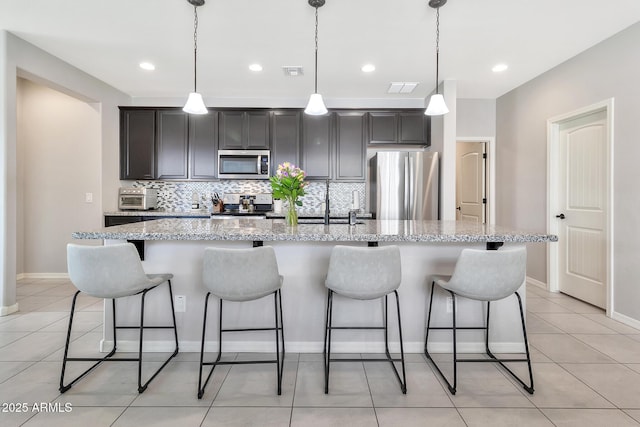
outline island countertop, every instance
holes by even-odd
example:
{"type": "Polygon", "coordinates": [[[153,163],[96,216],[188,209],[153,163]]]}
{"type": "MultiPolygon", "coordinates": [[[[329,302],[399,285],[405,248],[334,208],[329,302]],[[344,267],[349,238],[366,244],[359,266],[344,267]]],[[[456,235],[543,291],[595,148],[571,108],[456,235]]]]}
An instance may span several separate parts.
{"type": "Polygon", "coordinates": [[[499,226],[484,225],[471,222],[457,221],[370,220],[360,220],[358,224],[351,226],[347,224],[310,224],[302,223],[294,227],[287,226],[283,219],[255,219],[249,218],[227,219],[193,218],[172,218],[107,227],[91,231],[77,231],[71,234],[74,239],[141,240],[187,240],[258,241],[345,242],[349,241],[370,242],[446,242],[456,243],[495,242],[557,242],[557,236],[543,233],[523,231],[499,226]]]}

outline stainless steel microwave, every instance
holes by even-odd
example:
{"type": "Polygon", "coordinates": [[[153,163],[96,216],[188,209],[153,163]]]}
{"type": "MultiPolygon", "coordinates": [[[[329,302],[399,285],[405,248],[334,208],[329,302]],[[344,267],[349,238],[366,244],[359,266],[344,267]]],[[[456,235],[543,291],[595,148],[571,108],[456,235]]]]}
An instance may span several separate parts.
{"type": "Polygon", "coordinates": [[[218,150],[218,177],[221,179],[268,179],[270,167],[270,150],[218,150]]]}

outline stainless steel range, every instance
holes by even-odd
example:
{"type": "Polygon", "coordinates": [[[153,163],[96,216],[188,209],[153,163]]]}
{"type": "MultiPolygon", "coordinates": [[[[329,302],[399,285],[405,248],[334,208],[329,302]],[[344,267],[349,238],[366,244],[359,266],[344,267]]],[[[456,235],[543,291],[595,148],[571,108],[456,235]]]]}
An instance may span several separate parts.
{"type": "Polygon", "coordinates": [[[266,213],[272,211],[273,207],[273,199],[270,193],[247,194],[239,193],[228,193],[223,195],[222,199],[223,205],[223,210],[219,213],[212,213],[212,218],[223,218],[243,216],[250,216],[256,218],[266,218],[266,213]]]}

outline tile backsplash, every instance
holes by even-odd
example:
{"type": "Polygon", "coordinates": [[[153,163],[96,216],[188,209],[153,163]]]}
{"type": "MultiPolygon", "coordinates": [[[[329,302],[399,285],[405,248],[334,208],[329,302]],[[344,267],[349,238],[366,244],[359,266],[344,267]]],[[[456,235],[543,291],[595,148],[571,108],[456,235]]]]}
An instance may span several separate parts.
{"type": "MultiPolygon", "coordinates": [[[[206,182],[169,181],[136,181],[123,183],[124,186],[152,188],[158,190],[158,207],[167,210],[190,210],[193,194],[197,194],[201,204],[211,209],[211,196],[215,191],[221,196],[226,193],[243,193],[247,194],[266,193],[271,193],[271,187],[269,181],[251,180],[225,180],[206,182]]],[[[358,191],[360,211],[364,211],[365,203],[365,183],[355,183],[332,182],[330,186],[330,209],[334,212],[347,212],[351,207],[353,191],[358,191]]],[[[321,211],[321,206],[325,199],[326,182],[322,181],[309,181],[306,194],[301,200],[303,204],[301,211],[314,212],[321,211]]]]}

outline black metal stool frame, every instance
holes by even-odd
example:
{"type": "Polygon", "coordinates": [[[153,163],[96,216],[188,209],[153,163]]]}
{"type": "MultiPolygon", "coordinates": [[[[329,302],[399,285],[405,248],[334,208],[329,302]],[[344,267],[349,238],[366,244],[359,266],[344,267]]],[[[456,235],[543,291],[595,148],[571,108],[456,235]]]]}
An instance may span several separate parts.
{"type": "Polygon", "coordinates": [[[285,351],[281,295],[280,288],[272,293],[274,297],[275,323],[275,327],[271,328],[246,328],[222,329],[222,313],[223,299],[219,299],[219,321],[218,336],[219,348],[216,360],[212,362],[204,362],[204,352],[208,306],[209,299],[211,292],[207,293],[205,300],[200,358],[198,392],[198,400],[203,397],[207,385],[211,377],[216,366],[221,365],[254,364],[275,363],[277,367],[277,394],[281,396],[282,381],[284,365],[285,351]],[[250,331],[276,331],[276,360],[235,361],[221,361],[222,349],[222,333],[231,332],[247,332],[250,331]],[[212,366],[203,384],[203,366],[212,366]],[[282,352],[279,351],[281,346],[282,352]]]}
{"type": "Polygon", "coordinates": [[[529,394],[534,394],[534,387],[533,376],[524,315],[521,298],[518,292],[514,292],[517,298],[519,307],[525,348],[526,358],[508,359],[498,359],[491,351],[489,347],[490,305],[490,301],[487,301],[487,308],[486,325],[483,327],[461,327],[456,325],[456,294],[450,290],[446,290],[451,294],[452,300],[452,327],[430,327],[433,298],[436,283],[432,281],[432,286],[430,298],[424,352],[425,356],[430,360],[439,374],[446,383],[450,392],[454,395],[456,394],[457,380],[457,362],[486,362],[499,363],[512,377],[518,381],[529,394]],[[452,330],[453,336],[453,385],[449,382],[428,351],[429,330],[452,330]],[[457,355],[456,332],[459,330],[485,330],[485,350],[490,359],[458,359],[457,355]],[[528,385],[503,363],[508,362],[527,362],[528,366],[530,384],[528,385]]]}
{"type": "Polygon", "coordinates": [[[328,394],[329,384],[330,362],[390,362],[396,377],[398,379],[402,393],[406,394],[407,390],[406,383],[406,376],[401,324],[399,298],[397,290],[393,291],[395,295],[397,310],[401,359],[395,359],[391,357],[388,344],[388,294],[384,296],[384,325],[379,327],[373,326],[368,327],[360,326],[332,326],[332,319],[333,297],[334,291],[328,288],[324,348],[323,352],[325,367],[325,394],[328,394]],[[349,358],[331,359],[331,330],[384,330],[385,350],[386,358],[371,358],[361,359],[349,358]],[[394,363],[395,362],[401,362],[402,370],[402,379],[394,363]]]}
{"type": "Polygon", "coordinates": [[[151,382],[158,374],[179,351],[177,331],[171,283],[169,279],[167,282],[170,297],[173,326],[144,326],[144,307],[146,294],[160,285],[158,285],[145,289],[133,295],[141,295],[140,324],[137,326],[118,326],[116,320],[116,307],[115,298],[112,299],[112,308],[113,316],[112,320],[113,338],[113,347],[109,353],[102,358],[68,357],[68,353],[70,344],[70,339],[77,298],[81,291],[78,290],[73,297],[62,366],[59,390],[61,393],[65,393],[77,382],[103,362],[138,362],[138,392],[143,393],[151,382]],[[144,384],[142,384],[142,361],[143,333],[145,329],[174,329],[175,349],[171,356],[166,360],[144,384]],[[117,345],[116,329],[139,329],[139,346],[137,358],[111,358],[116,353],[117,345]],[[65,386],[64,379],[67,362],[74,362],[77,361],[93,361],[97,362],[65,386]]]}

